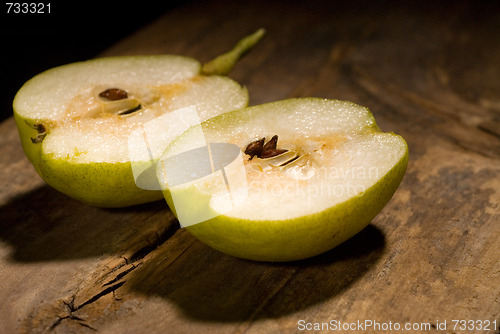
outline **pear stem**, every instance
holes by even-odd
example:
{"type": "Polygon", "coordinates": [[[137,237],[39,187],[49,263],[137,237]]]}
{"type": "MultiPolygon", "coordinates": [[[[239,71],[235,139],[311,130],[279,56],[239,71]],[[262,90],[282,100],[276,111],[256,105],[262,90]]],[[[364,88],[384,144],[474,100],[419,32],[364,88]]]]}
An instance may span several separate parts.
{"type": "Polygon", "coordinates": [[[261,28],[252,34],[238,41],[236,45],[228,52],[218,56],[212,60],[204,64],[202,68],[202,73],[205,75],[225,75],[229,74],[232,69],[240,58],[244,56],[248,52],[262,39],[265,33],[265,29],[261,28]]]}

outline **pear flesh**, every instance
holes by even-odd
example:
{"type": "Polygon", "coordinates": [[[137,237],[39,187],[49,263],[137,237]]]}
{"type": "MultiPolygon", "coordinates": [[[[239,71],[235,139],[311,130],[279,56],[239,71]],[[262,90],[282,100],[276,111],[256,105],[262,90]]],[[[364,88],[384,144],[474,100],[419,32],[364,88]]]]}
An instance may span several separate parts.
{"type": "Polygon", "coordinates": [[[289,261],[307,258],[327,251],[359,232],[380,212],[396,191],[405,173],[408,157],[408,149],[405,140],[397,134],[381,132],[368,109],[350,102],[312,98],[303,98],[280,101],[252,107],[218,116],[190,129],[171,143],[160,160],[157,174],[167,202],[178,218],[186,212],[196,212],[209,219],[190,222],[179,219],[189,232],[206,244],[227,254],[248,259],[264,261],[289,261]],[[200,149],[200,134],[211,150],[221,143],[237,146],[241,152],[240,156],[208,176],[204,175],[181,184],[171,182],[175,158],[186,152],[200,149]],[[270,142],[272,153],[265,154],[254,147],[270,142]],[[249,149],[258,155],[248,154],[249,149]],[[274,137],[278,143],[271,142],[274,137]]]}
{"type": "MultiPolygon", "coordinates": [[[[161,199],[160,190],[142,189],[135,184],[132,165],[142,161],[132,161],[129,150],[135,143],[129,139],[132,133],[154,123],[160,117],[189,107],[198,117],[197,121],[203,121],[219,114],[244,107],[248,102],[248,94],[245,88],[227,77],[202,75],[200,62],[190,58],[172,55],[157,55],[153,56],[130,56],[102,58],[61,66],[44,72],[29,80],[18,92],[14,101],[14,114],[25,153],[47,184],[76,199],[92,205],[107,207],[122,207],[161,199]]],[[[162,122],[149,137],[163,144],[163,149],[150,155],[143,163],[149,164],[157,158],[170,141],[194,124],[183,125],[175,118],[162,122]]]]}

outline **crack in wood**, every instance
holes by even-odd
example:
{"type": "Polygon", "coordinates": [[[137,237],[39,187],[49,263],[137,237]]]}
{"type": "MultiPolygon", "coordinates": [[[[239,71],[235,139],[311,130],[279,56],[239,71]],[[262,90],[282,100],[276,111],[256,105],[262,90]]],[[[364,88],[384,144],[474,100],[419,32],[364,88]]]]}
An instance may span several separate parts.
{"type": "Polygon", "coordinates": [[[126,264],[131,264],[137,262],[141,260],[151,253],[174,235],[178,231],[180,227],[179,222],[174,224],[170,224],[166,229],[160,231],[156,230],[152,233],[152,238],[155,240],[151,240],[151,235],[145,238],[139,245],[138,249],[132,250],[129,254],[128,252],[122,256],[126,264]]]}
{"type": "Polygon", "coordinates": [[[75,297],[73,296],[69,302],[63,300],[62,302],[66,305],[69,311],[69,313],[76,311],[75,307],[74,306],[74,301],[75,297]]]}
{"type": "Polygon", "coordinates": [[[49,328],[50,332],[56,329],[63,321],[64,320],[71,320],[76,321],[77,324],[81,326],[97,332],[97,329],[85,323],[85,320],[79,317],[72,315],[68,315],[70,316],[59,317],[49,328]]]}
{"type": "Polygon", "coordinates": [[[83,318],[75,314],[75,313],[100,300],[104,297],[112,294],[114,301],[120,301],[124,299],[117,296],[116,291],[120,288],[127,282],[126,278],[129,274],[142,265],[145,257],[153,252],[173,236],[179,229],[179,224],[171,224],[167,227],[161,226],[153,227],[154,231],[146,232],[139,237],[143,240],[138,242],[131,238],[130,241],[129,256],[126,252],[118,257],[110,258],[103,263],[101,268],[103,271],[89,283],[79,287],[75,294],[68,299],[61,301],[64,308],[49,327],[50,332],[54,330],[62,324],[66,320],[74,321],[79,325],[93,331],[99,331],[83,318]],[[76,300],[84,296],[87,295],[83,302],[77,304],[76,300]]]}
{"type": "Polygon", "coordinates": [[[478,129],[484,132],[497,138],[498,139],[500,139],[500,125],[496,124],[495,126],[491,126],[488,124],[480,124],[476,127],[478,127],[478,129]]]}
{"type": "Polygon", "coordinates": [[[124,281],[113,285],[105,289],[96,295],[95,295],[77,307],[76,310],[78,310],[86,306],[87,305],[92,303],[98,300],[102,297],[113,292],[120,287],[124,285],[126,281],[124,281]]]}
{"type": "Polygon", "coordinates": [[[120,273],[113,279],[109,282],[104,284],[103,287],[109,286],[110,285],[118,281],[124,277],[129,273],[137,268],[137,266],[133,265],[131,267],[120,273]]]}
{"type": "MultiPolygon", "coordinates": [[[[77,322],[77,324],[81,326],[97,332],[98,330],[92,326],[87,323],[86,324],[86,320],[74,314],[76,312],[86,306],[98,300],[108,294],[113,293],[125,283],[125,281],[113,285],[103,290],[86,301],[78,306],[75,307],[74,303],[76,295],[74,296],[68,301],[61,301],[68,309],[68,315],[62,316],[58,316],[56,320],[49,328],[50,331],[52,331],[62,324],[63,320],[72,320],[77,322]]],[[[136,268],[136,265],[125,272],[120,278],[121,278],[136,268]]]]}

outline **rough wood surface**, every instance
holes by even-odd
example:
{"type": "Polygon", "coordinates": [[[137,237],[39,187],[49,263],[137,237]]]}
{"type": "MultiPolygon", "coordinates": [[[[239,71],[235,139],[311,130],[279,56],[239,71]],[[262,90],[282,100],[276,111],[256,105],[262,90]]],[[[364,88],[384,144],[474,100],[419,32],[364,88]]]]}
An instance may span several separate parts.
{"type": "MultiPolygon", "coordinates": [[[[0,202],[0,333],[300,333],[299,320],[311,323],[373,321],[381,323],[430,325],[410,333],[499,333],[500,317],[500,8],[495,2],[460,1],[404,5],[399,2],[218,1],[190,1],[110,48],[103,55],[170,53],[183,54],[205,61],[229,48],[236,40],[262,26],[268,30],[266,38],[238,64],[231,76],[248,87],[252,105],[301,95],[345,99],[369,106],[383,130],[397,132],[407,139],[411,153],[407,174],[394,198],[364,231],[339,247],[314,259],[284,264],[259,263],[232,258],[208,248],[179,227],[165,203],[159,202],[126,209],[99,209],[76,202],[45,185],[24,156],[12,118],[0,124],[0,168],[2,176],[0,202]],[[469,330],[453,329],[453,320],[497,321],[496,328],[469,330]],[[447,320],[447,329],[439,328],[447,320]]],[[[315,332],[375,333],[373,328],[345,331],[328,331],[325,327],[315,332]]]]}

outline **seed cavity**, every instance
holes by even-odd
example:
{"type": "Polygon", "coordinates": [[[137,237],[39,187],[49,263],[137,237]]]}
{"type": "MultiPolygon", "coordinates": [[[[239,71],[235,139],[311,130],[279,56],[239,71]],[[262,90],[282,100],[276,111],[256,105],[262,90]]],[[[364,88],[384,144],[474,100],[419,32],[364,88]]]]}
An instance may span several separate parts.
{"type": "Polygon", "coordinates": [[[280,166],[285,166],[294,162],[299,158],[299,155],[295,155],[293,158],[281,164],[280,166]]]}
{"type": "Polygon", "coordinates": [[[285,165],[289,162],[297,157],[298,157],[298,153],[292,150],[283,153],[282,154],[270,157],[264,159],[264,158],[259,159],[260,165],[265,165],[273,167],[280,167],[285,165]]]}
{"type": "Polygon", "coordinates": [[[42,124],[33,124],[35,125],[31,125],[38,133],[35,137],[31,137],[31,140],[33,144],[41,143],[45,137],[47,133],[47,131],[44,125],[42,124]]]}
{"type": "Polygon", "coordinates": [[[126,115],[128,115],[140,110],[143,107],[139,104],[138,106],[131,108],[130,109],[119,112],[117,114],[121,116],[126,115]]]}
{"type": "Polygon", "coordinates": [[[294,145],[288,149],[278,147],[278,136],[275,135],[266,143],[264,138],[252,142],[245,148],[245,154],[250,155],[249,161],[257,155],[256,161],[248,165],[251,171],[266,172],[276,171],[288,178],[299,180],[308,180],[315,176],[317,172],[317,166],[315,154],[307,153],[309,145],[305,143],[306,152],[294,145]]]}
{"type": "Polygon", "coordinates": [[[143,109],[143,104],[135,97],[128,94],[125,90],[118,88],[109,88],[104,90],[97,94],[101,101],[100,107],[92,114],[95,117],[99,117],[99,114],[103,113],[106,114],[113,114],[126,117],[142,109],[143,109]]]}
{"type": "Polygon", "coordinates": [[[121,89],[117,88],[109,88],[99,93],[99,97],[111,101],[115,101],[124,99],[128,98],[128,93],[125,91],[121,89]]]}
{"type": "Polygon", "coordinates": [[[33,144],[37,144],[42,142],[46,135],[45,133],[41,134],[36,135],[38,136],[32,137],[30,138],[33,144]]]}
{"type": "Polygon", "coordinates": [[[267,149],[269,150],[264,150],[260,156],[259,157],[259,158],[264,159],[275,157],[280,155],[288,151],[289,150],[283,149],[267,149]]]}

